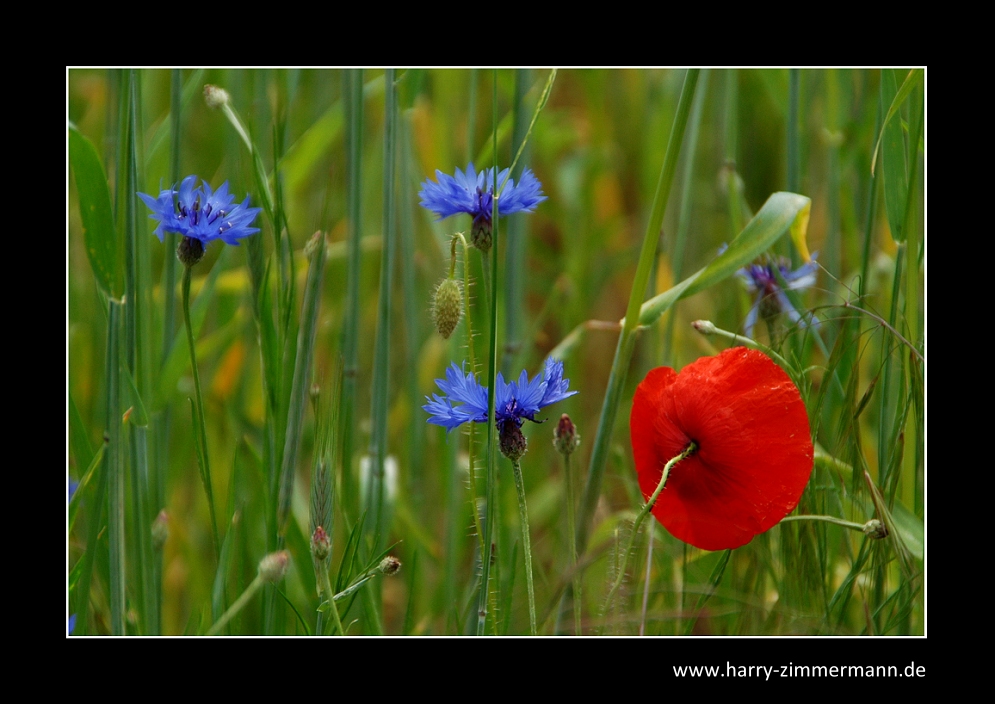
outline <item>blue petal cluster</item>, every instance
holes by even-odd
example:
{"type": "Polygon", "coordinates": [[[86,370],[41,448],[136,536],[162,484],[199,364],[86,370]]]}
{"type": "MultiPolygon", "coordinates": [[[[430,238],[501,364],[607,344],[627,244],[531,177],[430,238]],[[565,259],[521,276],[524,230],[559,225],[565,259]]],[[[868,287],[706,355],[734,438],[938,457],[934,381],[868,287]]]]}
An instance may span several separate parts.
{"type": "MultiPolygon", "coordinates": [[[[540,409],[574,395],[577,391],[568,391],[569,379],[563,379],[563,365],[561,361],[547,358],[542,376],[536,375],[530,382],[527,372],[523,369],[518,380],[506,383],[499,371],[496,380],[495,415],[498,428],[511,421],[519,428],[525,419],[535,421],[535,415],[540,409]]],[[[445,427],[450,431],[466,422],[486,423],[488,415],[488,388],[481,386],[472,372],[465,373],[453,362],[446,372],[446,379],[437,379],[436,383],[446,396],[434,395],[423,408],[431,415],[427,422],[445,427]]]]}
{"type": "MultiPolygon", "coordinates": [[[[475,227],[485,223],[489,224],[492,216],[494,187],[494,167],[478,173],[471,162],[464,173],[457,168],[454,177],[436,170],[436,182],[425,180],[419,193],[422,207],[434,212],[442,219],[460,213],[473,215],[475,227]]],[[[499,204],[499,216],[533,210],[541,202],[548,198],[542,194],[541,184],[530,169],[525,169],[518,184],[508,177],[509,169],[504,169],[496,176],[500,195],[499,204]]]]}
{"type": "MultiPolygon", "coordinates": [[[[759,316],[770,316],[780,313],[786,313],[792,322],[804,326],[806,322],[801,313],[796,310],[782,289],[775,270],[779,273],[788,290],[803,290],[815,284],[818,267],[815,254],[809,262],[792,271],[788,262],[785,258],[771,259],[763,263],[753,264],[738,270],[736,274],[746,285],[750,292],[756,294],[755,301],[748,314],[744,327],[746,336],[752,337],[754,327],[759,316]]],[[[818,325],[818,320],[811,315],[812,325],[818,325]]]]}
{"type": "Polygon", "coordinates": [[[243,202],[232,207],[234,197],[228,193],[227,181],[214,193],[206,181],[196,188],[197,176],[191,175],[184,179],[177,190],[173,188],[161,191],[157,199],[143,193],[137,194],[153,213],[149,217],[160,222],[154,232],[162,242],[165,233],[170,232],[196,239],[205,244],[218,239],[230,245],[239,245],[238,240],[259,232],[259,228],[250,227],[262,208],[250,208],[248,194],[243,202]]]}

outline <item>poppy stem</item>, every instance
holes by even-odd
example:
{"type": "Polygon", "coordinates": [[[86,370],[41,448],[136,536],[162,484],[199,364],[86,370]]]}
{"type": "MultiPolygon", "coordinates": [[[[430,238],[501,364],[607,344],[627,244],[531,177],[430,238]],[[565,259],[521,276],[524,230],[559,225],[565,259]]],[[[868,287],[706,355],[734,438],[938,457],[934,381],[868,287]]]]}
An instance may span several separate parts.
{"type": "Polygon", "coordinates": [[[530,627],[531,636],[537,635],[535,600],[529,525],[525,491],[520,462],[516,460],[512,461],[515,481],[518,497],[525,562],[529,605],[530,627]]]}
{"type": "Polygon", "coordinates": [[[861,532],[865,532],[865,524],[853,522],[827,515],[795,515],[783,518],[781,522],[809,520],[827,522],[861,532]]]}
{"type": "Polygon", "coordinates": [[[682,452],[667,462],[663,470],[660,481],[655,490],[635,518],[627,546],[620,556],[618,571],[616,578],[606,598],[605,607],[606,613],[619,587],[625,574],[628,556],[632,549],[636,537],[643,522],[652,509],[668,480],[671,470],[677,463],[697,452],[698,446],[693,440],[682,452]]]}

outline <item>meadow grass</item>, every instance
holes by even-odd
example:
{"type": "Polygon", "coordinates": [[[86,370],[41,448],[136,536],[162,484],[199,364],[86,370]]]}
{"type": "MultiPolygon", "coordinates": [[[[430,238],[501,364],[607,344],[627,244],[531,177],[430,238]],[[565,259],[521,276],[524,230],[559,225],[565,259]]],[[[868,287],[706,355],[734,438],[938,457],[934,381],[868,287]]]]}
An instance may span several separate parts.
{"type": "Polygon", "coordinates": [[[688,635],[920,635],[925,633],[925,203],[924,70],[72,70],[68,72],[69,157],[67,462],[73,493],[67,511],[67,590],[74,635],[472,635],[688,635]],[[816,453],[811,477],[792,515],[736,550],[707,551],[685,544],[644,513],[629,437],[629,415],[636,386],[653,367],[681,367],[738,344],[762,349],[800,388],[816,453]],[[488,421],[446,432],[422,408],[452,362],[486,386],[541,373],[549,356],[562,361],[572,395],[523,423],[527,452],[513,463],[501,454],[495,394],[489,394],[488,421]],[[192,173],[261,209],[254,233],[233,246],[214,241],[191,268],[176,262],[177,235],[159,242],[139,192],[155,195],[192,173]],[[490,251],[471,247],[471,215],[440,218],[418,205],[424,183],[472,163],[479,170],[510,167],[516,185],[530,169],[547,197],[533,211],[502,216],[502,182],[493,203],[490,251]],[[772,279],[799,315],[761,318],[748,338],[743,329],[755,300],[736,275],[745,265],[784,258],[772,279]],[[434,329],[433,296],[443,278],[459,279],[461,318],[447,340],[434,329]],[[581,441],[564,459],[554,446],[554,430],[566,412],[581,441]],[[816,284],[791,290],[790,275],[815,256],[816,284]],[[208,83],[227,92],[210,107],[203,96],[208,83]]]}

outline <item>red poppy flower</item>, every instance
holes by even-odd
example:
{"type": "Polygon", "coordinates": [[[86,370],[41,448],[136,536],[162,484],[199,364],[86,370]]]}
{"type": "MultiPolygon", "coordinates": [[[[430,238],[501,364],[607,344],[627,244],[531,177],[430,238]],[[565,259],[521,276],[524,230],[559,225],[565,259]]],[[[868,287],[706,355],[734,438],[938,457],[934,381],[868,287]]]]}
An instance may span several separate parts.
{"type": "Polygon", "coordinates": [[[648,499],[659,483],[664,465],[694,442],[698,450],[674,466],[652,512],[672,535],[694,546],[709,550],[736,548],[777,524],[796,506],[810,476],[813,464],[813,448],[806,408],[794,383],[778,365],[759,351],[738,347],[711,357],[702,357],[678,373],[664,366],[651,371],[636,389],[630,421],[630,432],[638,478],[643,495],[648,499]]]}

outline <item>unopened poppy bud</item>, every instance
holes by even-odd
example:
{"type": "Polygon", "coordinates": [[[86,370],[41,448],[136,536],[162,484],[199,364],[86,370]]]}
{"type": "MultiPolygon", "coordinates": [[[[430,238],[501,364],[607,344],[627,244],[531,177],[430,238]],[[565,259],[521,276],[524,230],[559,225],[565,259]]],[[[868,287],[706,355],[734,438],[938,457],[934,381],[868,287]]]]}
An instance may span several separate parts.
{"type": "Polygon", "coordinates": [[[315,530],[311,539],[311,549],[314,556],[318,560],[323,561],[327,559],[331,550],[331,540],[324,528],[319,525],[315,530]]]}
{"type": "Polygon", "coordinates": [[[386,576],[390,576],[396,574],[400,569],[402,565],[401,561],[397,558],[395,556],[389,555],[380,562],[378,569],[386,576]]]}
{"type": "Polygon", "coordinates": [[[717,329],[715,325],[711,321],[703,320],[697,320],[692,322],[692,326],[695,330],[704,335],[710,335],[715,333],[717,329]]]}
{"type": "Polygon", "coordinates": [[[873,539],[882,539],[888,536],[888,531],[885,525],[878,519],[872,519],[863,525],[863,530],[864,534],[873,539]]]}
{"type": "Polygon", "coordinates": [[[201,260],[204,254],[204,245],[202,241],[194,237],[183,236],[180,241],[177,248],[177,256],[180,262],[184,264],[188,268],[193,266],[201,260]]]}
{"type": "Polygon", "coordinates": [[[513,421],[507,421],[499,424],[499,449],[504,456],[513,462],[517,462],[526,452],[527,448],[527,441],[517,423],[513,421]]]}
{"type": "Polygon", "coordinates": [[[153,522],[151,528],[152,545],[154,549],[158,551],[162,549],[168,537],[169,532],[168,525],[169,516],[165,510],[161,510],[153,522]]]}
{"type": "Polygon", "coordinates": [[[554,430],[554,436],[553,443],[558,452],[565,456],[570,455],[580,443],[580,437],[568,414],[563,414],[554,430]]]}
{"type": "Polygon", "coordinates": [[[263,581],[271,583],[276,583],[280,581],[286,573],[289,563],[289,553],[285,550],[266,555],[260,562],[258,567],[259,575],[263,581]]]}
{"type": "Polygon", "coordinates": [[[217,109],[222,107],[229,102],[229,94],[223,89],[217,86],[210,84],[206,84],[203,89],[203,93],[207,106],[212,109],[217,109]]]}
{"type": "Polygon", "coordinates": [[[459,280],[452,278],[446,278],[437,286],[433,301],[433,317],[436,329],[444,339],[448,339],[460,321],[463,312],[462,303],[462,291],[459,280]]]}

